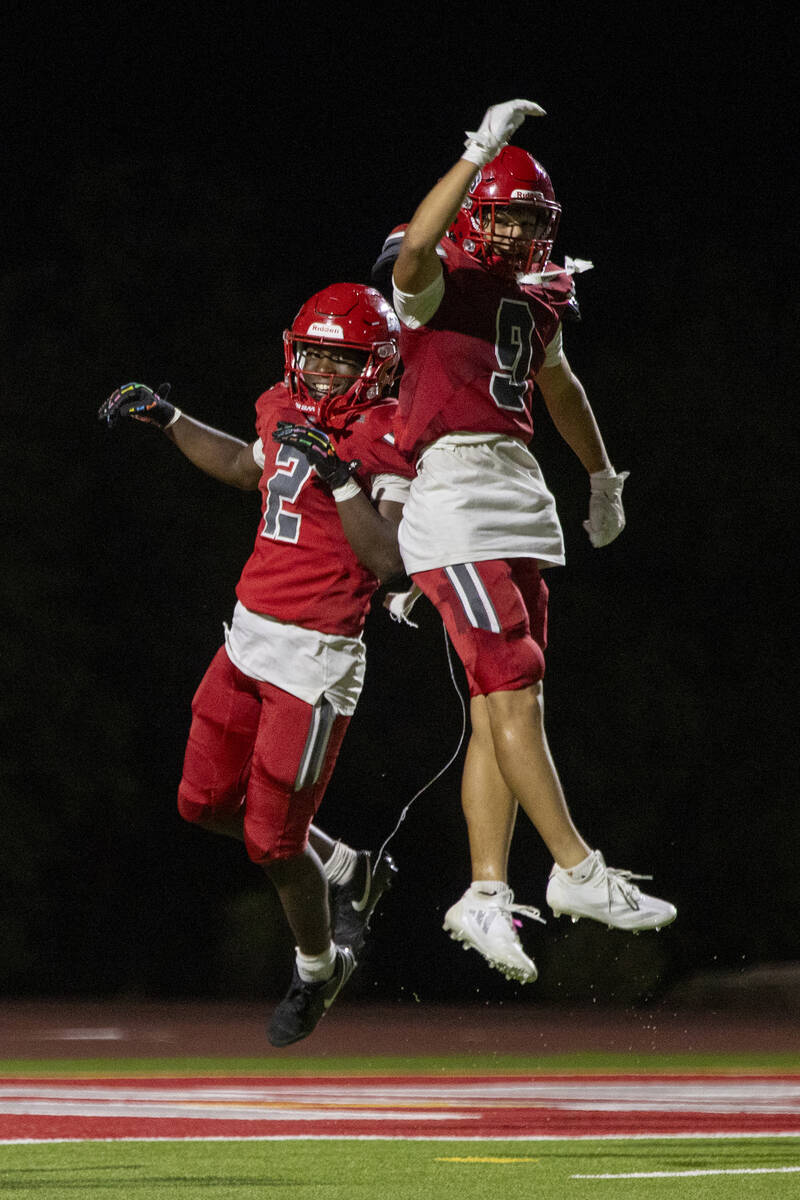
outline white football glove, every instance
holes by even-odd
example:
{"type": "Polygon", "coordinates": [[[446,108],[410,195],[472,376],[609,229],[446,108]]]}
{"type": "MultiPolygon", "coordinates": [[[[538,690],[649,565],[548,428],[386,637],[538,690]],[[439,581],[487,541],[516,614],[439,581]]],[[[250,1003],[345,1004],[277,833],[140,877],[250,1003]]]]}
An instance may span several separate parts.
{"type": "Polygon", "coordinates": [[[592,545],[597,548],[607,545],[621,533],[625,526],[625,518],[621,496],[624,483],[630,473],[626,471],[617,474],[611,468],[590,474],[590,494],[589,519],[583,523],[592,545]]]}
{"type": "Polygon", "coordinates": [[[508,142],[523,122],[526,116],[545,116],[544,110],[534,102],[522,99],[517,99],[492,106],[486,112],[478,130],[466,132],[465,151],[461,156],[481,168],[496,156],[508,142]]]}

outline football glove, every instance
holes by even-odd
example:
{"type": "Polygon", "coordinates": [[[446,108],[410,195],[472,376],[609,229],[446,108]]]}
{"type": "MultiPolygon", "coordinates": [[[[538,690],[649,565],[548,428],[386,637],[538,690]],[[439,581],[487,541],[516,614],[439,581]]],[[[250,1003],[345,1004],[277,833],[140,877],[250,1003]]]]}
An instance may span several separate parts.
{"type": "Polygon", "coordinates": [[[621,533],[625,526],[625,517],[621,497],[624,482],[630,473],[626,471],[617,474],[611,468],[590,474],[590,493],[589,520],[582,522],[592,545],[597,548],[607,545],[621,533]]]}
{"type": "Polygon", "coordinates": [[[491,106],[486,112],[478,130],[466,132],[465,150],[461,157],[480,167],[485,166],[508,142],[523,122],[526,116],[542,116],[546,113],[540,106],[530,100],[518,99],[491,106]]]}
{"type": "Polygon", "coordinates": [[[156,392],[145,385],[133,382],[123,385],[115,390],[98,410],[98,418],[106,423],[109,428],[114,426],[120,418],[130,418],[165,428],[174,420],[177,410],[167,399],[171,387],[170,383],[162,383],[156,392]]]}
{"type": "Polygon", "coordinates": [[[345,485],[360,465],[359,459],[346,462],[339,458],[329,437],[325,432],[312,426],[295,424],[285,421],[279,421],[272,435],[274,441],[293,447],[303,453],[322,481],[333,490],[345,485]]]}

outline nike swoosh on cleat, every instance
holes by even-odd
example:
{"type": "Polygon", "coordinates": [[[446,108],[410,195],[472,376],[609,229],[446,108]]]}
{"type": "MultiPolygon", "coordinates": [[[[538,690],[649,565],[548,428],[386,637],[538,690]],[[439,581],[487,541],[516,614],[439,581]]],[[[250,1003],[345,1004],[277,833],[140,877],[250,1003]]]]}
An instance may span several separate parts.
{"type": "Polygon", "coordinates": [[[365,888],[360,901],[351,901],[352,908],[357,912],[363,911],[368,902],[371,890],[372,878],[371,863],[367,859],[367,872],[365,888]]]}

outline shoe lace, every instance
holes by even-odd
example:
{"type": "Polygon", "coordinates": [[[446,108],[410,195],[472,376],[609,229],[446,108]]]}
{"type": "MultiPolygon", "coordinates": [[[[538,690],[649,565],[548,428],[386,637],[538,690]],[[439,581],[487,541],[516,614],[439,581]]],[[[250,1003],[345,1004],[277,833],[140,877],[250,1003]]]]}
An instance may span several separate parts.
{"type": "Polygon", "coordinates": [[[636,912],[639,908],[640,890],[632,881],[637,880],[652,880],[652,875],[634,873],[629,870],[606,867],[606,880],[609,911],[612,906],[615,887],[627,905],[636,912]]]}
{"type": "Polygon", "coordinates": [[[529,919],[538,921],[543,924],[547,923],[538,908],[532,906],[515,903],[513,891],[509,890],[497,895],[497,906],[501,913],[508,921],[510,925],[521,927],[521,922],[514,919],[513,914],[518,914],[529,919]]]}

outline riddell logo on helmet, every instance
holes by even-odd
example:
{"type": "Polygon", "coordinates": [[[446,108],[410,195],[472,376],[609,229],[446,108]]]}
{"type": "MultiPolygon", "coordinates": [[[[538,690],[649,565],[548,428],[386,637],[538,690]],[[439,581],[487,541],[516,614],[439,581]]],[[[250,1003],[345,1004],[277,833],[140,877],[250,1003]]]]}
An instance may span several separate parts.
{"type": "Polygon", "coordinates": [[[308,336],[316,336],[340,340],[344,340],[344,330],[340,325],[330,324],[323,322],[314,322],[309,325],[307,332],[308,336]]]}
{"type": "Polygon", "coordinates": [[[531,201],[542,198],[542,193],[538,191],[533,191],[522,189],[513,189],[510,195],[510,200],[531,201]]]}

